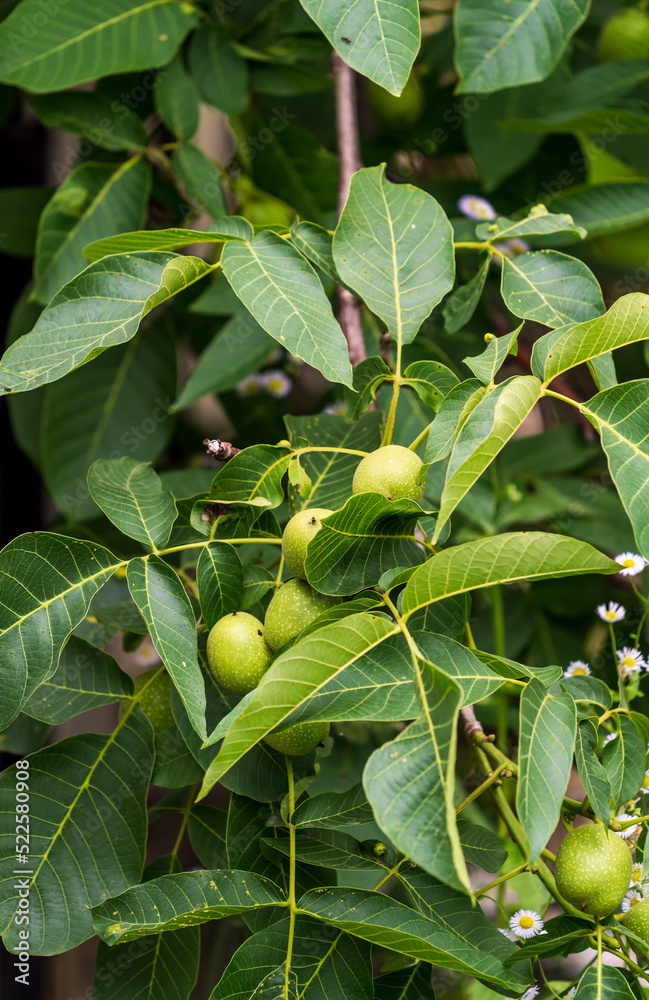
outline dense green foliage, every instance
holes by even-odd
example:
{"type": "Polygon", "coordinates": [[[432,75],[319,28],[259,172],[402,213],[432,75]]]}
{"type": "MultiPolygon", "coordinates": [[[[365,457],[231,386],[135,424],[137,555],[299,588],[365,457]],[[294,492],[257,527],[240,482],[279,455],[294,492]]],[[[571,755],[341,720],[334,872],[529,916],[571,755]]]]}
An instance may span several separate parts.
{"type": "Polygon", "coordinates": [[[640,575],[649,556],[649,51],[633,45],[649,24],[643,5],[625,12],[612,0],[458,0],[452,11],[435,2],[371,0],[155,0],[7,0],[0,9],[0,114],[26,107],[46,128],[76,137],[66,161],[51,164],[59,186],[3,191],[2,253],[34,259],[33,279],[15,303],[0,373],[17,443],[38,469],[53,511],[48,528],[16,537],[0,552],[0,749],[21,758],[0,774],[0,931],[8,951],[53,956],[100,936],[93,1000],[189,1000],[199,971],[199,923],[230,920],[225,972],[199,987],[209,1000],[433,1000],[435,988],[475,999],[577,991],[576,1000],[640,1000],[646,941],[647,811],[646,596],[640,575]],[[584,864],[566,840],[555,883],[555,831],[579,818],[598,825],[586,839],[603,842],[604,889],[594,902],[582,887],[584,864]],[[113,732],[58,737],[51,727],[116,703],[113,732]],[[173,817],[174,850],[144,867],[150,824],[173,817]],[[357,86],[363,166],[348,177],[356,126],[340,80],[357,86]],[[119,665],[120,647],[160,666],[137,682],[119,665]],[[217,163],[204,149],[210,127],[225,150],[217,163]],[[633,891],[621,897],[634,850],[633,891]],[[603,966],[604,951],[616,954],[619,968],[603,966]],[[290,519],[313,508],[318,523],[290,519]],[[620,23],[635,24],[626,49],[620,23]],[[196,861],[180,863],[189,842],[196,861]]]}

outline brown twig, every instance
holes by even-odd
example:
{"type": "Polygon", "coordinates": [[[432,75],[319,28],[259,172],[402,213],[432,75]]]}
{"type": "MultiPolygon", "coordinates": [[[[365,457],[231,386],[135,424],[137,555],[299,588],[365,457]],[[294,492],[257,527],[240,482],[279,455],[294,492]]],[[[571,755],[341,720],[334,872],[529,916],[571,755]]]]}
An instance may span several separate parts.
{"type": "Polygon", "coordinates": [[[474,738],[475,734],[484,731],[482,725],[476,717],[472,704],[460,709],[460,718],[464,732],[469,743],[472,744],[475,742],[474,738]]]}
{"type": "MultiPolygon", "coordinates": [[[[338,206],[340,215],[346,203],[352,176],[361,166],[357,113],[357,105],[354,74],[353,70],[334,51],[332,58],[335,94],[337,140],[339,159],[339,173],[338,206]]],[[[347,341],[350,359],[353,366],[358,365],[366,356],[363,334],[360,302],[348,289],[338,286],[338,297],[340,306],[339,321],[347,341]]]]}

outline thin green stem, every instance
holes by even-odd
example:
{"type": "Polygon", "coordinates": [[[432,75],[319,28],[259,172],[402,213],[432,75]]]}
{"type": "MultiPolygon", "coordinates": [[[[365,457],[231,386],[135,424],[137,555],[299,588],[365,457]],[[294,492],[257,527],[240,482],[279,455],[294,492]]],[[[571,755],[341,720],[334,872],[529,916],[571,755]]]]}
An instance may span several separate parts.
{"type": "Polygon", "coordinates": [[[468,620],[465,624],[465,639],[467,647],[472,650],[476,650],[477,648],[472,632],[470,625],[469,625],[468,620]]]}
{"type": "Polygon", "coordinates": [[[416,452],[421,443],[426,439],[428,435],[433,422],[431,421],[422,431],[409,446],[409,449],[416,452]]]}
{"type": "MultiPolygon", "coordinates": [[[[618,681],[618,688],[620,705],[624,710],[629,710],[629,703],[626,688],[626,682],[621,665],[618,661],[617,665],[618,681]]],[[[614,662],[618,660],[617,653],[617,648],[615,638],[615,634],[612,622],[609,622],[609,631],[613,658],[614,662]]]]}
{"type": "Polygon", "coordinates": [[[190,787],[189,791],[182,815],[182,821],[173,847],[171,852],[170,873],[173,873],[174,862],[178,853],[188,822],[189,816],[192,810],[195,794],[200,786],[197,784],[190,787]]]}
{"type": "Polygon", "coordinates": [[[458,814],[472,802],[481,795],[493,784],[498,780],[503,771],[507,769],[507,765],[502,763],[472,792],[456,807],[456,814],[458,814]]]}
{"type": "MultiPolygon", "coordinates": [[[[182,551],[198,548],[203,548],[209,545],[212,540],[199,541],[175,546],[160,550],[158,554],[162,556],[182,551]]],[[[282,540],[279,536],[278,538],[227,538],[228,544],[238,545],[239,544],[281,544],[282,540]]]]}
{"type": "Polygon", "coordinates": [[[274,589],[277,590],[281,584],[284,565],[284,556],[283,551],[279,561],[278,573],[277,573],[275,582],[274,589]]]}
{"type": "Polygon", "coordinates": [[[289,862],[289,908],[290,912],[285,975],[285,982],[283,992],[285,1000],[289,1000],[289,983],[295,928],[295,921],[297,909],[295,888],[296,884],[296,848],[295,827],[292,822],[293,815],[295,808],[295,787],[291,756],[285,755],[286,766],[287,770],[289,803],[288,820],[290,853],[289,862]]]}
{"type": "Polygon", "coordinates": [[[581,409],[582,404],[575,400],[547,388],[543,388],[543,395],[553,397],[577,409],[581,409]]]}
{"type": "Polygon", "coordinates": [[[400,335],[397,339],[396,369],[393,383],[392,396],[381,446],[389,445],[391,443],[395,424],[398,401],[400,392],[401,376],[402,345],[400,335]]]}
{"type": "Polygon", "coordinates": [[[602,924],[597,920],[596,929],[597,953],[597,965],[596,969],[597,975],[597,1000],[601,1000],[602,992],[602,924]]]}
{"type": "Polygon", "coordinates": [[[519,874],[529,869],[529,863],[525,862],[504,874],[487,885],[482,887],[475,892],[476,897],[483,895],[487,892],[519,874]]]}

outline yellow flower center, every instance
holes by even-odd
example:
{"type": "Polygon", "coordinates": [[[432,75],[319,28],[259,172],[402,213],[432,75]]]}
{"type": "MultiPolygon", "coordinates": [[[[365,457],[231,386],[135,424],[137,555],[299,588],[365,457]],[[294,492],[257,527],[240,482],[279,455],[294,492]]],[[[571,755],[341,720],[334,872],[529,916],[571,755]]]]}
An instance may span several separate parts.
{"type": "Polygon", "coordinates": [[[586,675],[586,672],[584,668],[576,668],[573,672],[573,676],[582,675],[586,675]]]}
{"type": "Polygon", "coordinates": [[[645,779],[644,777],[642,788],[649,788],[649,775],[645,775],[645,779]]]}
{"type": "Polygon", "coordinates": [[[634,565],[634,560],[632,559],[625,559],[623,563],[624,567],[629,568],[633,567],[634,565]]]}
{"type": "Polygon", "coordinates": [[[635,659],[628,656],[623,659],[622,663],[624,667],[631,668],[635,667],[635,659]]]}
{"type": "Polygon", "coordinates": [[[605,616],[608,620],[613,621],[615,618],[615,612],[610,610],[605,612],[605,616]]]}
{"type": "Polygon", "coordinates": [[[637,870],[633,872],[632,877],[632,881],[636,883],[640,882],[642,877],[642,875],[641,870],[637,870]]]}
{"type": "Polygon", "coordinates": [[[534,920],[529,916],[525,915],[520,918],[520,924],[521,928],[526,929],[531,929],[534,925],[534,920]]]}
{"type": "Polygon", "coordinates": [[[632,907],[636,905],[640,900],[638,898],[634,897],[632,897],[630,901],[630,907],[632,907]]]}

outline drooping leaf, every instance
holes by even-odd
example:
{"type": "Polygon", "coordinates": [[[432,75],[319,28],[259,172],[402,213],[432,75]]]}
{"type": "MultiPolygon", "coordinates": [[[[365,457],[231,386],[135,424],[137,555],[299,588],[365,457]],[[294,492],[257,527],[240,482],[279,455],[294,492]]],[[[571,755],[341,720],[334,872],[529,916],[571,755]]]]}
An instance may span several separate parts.
{"type": "Polygon", "coordinates": [[[453,679],[461,690],[461,707],[481,701],[500,688],[504,682],[502,677],[496,674],[476,657],[473,652],[459,642],[444,635],[435,635],[428,632],[413,632],[412,635],[423,657],[437,669],[453,679]]]}
{"type": "Polygon", "coordinates": [[[463,358],[463,363],[467,365],[476,377],[486,384],[492,382],[509,354],[517,354],[517,339],[522,328],[522,324],[511,333],[490,339],[485,350],[479,356],[463,358]]]}
{"type": "Polygon", "coordinates": [[[506,306],[517,316],[553,327],[595,319],[603,313],[605,309],[600,286],[592,272],[583,262],[554,250],[524,253],[513,259],[506,257],[502,258],[502,275],[501,290],[506,306]]]}
{"type": "Polygon", "coordinates": [[[198,662],[195,617],[188,597],[176,572],[159,557],[155,555],[131,560],[127,567],[127,580],[130,592],[148,627],[153,644],[170,674],[196,732],[204,738],[206,734],[205,723],[205,711],[206,707],[204,683],[198,662]]]}
{"type": "MultiPolygon", "coordinates": [[[[29,768],[31,875],[28,880],[30,889],[29,938],[31,954],[56,954],[78,945],[92,935],[92,919],[88,907],[105,899],[108,893],[119,893],[141,877],[146,839],[146,797],[153,761],[152,728],[139,709],[128,713],[110,736],[92,733],[69,737],[32,755],[29,768]]],[[[15,862],[15,830],[4,829],[0,884],[0,925],[6,946],[11,952],[19,942],[19,925],[13,921],[21,902],[14,872],[15,862]]],[[[3,812],[15,811],[16,767],[9,767],[0,775],[0,792],[3,812]]]]}
{"type": "Polygon", "coordinates": [[[609,782],[614,804],[617,808],[626,803],[638,793],[642,786],[645,770],[646,744],[633,720],[625,715],[619,714],[618,718],[619,736],[605,746],[602,755],[602,764],[609,782]]]}
{"type": "Polygon", "coordinates": [[[424,459],[426,463],[434,463],[442,460],[450,454],[455,439],[459,430],[472,411],[485,396],[486,389],[478,379],[468,379],[451,389],[443,401],[429,432],[424,459]]]}
{"type": "Polygon", "coordinates": [[[83,250],[88,242],[126,230],[137,229],[143,224],[151,180],[151,167],[144,158],[136,156],[121,164],[85,163],[74,169],[51,198],[40,219],[36,254],[34,295],[40,303],[47,304],[60,289],[86,267],[83,250]]]}
{"type": "Polygon", "coordinates": [[[209,767],[200,795],[204,796],[219,778],[265,735],[285,720],[292,710],[316,694],[332,677],[397,631],[392,622],[367,614],[353,616],[317,631],[277,658],[262,679],[251,702],[230,727],[217,756],[209,767]]]}
{"type": "Polygon", "coordinates": [[[378,493],[352,495],[343,508],[323,518],[318,533],[307,547],[305,571],[308,582],[322,593],[341,595],[354,594],[365,587],[374,586],[387,569],[421,563],[424,555],[414,535],[414,528],[422,510],[416,502],[409,500],[390,500],[378,493]]]}
{"type": "Polygon", "coordinates": [[[405,0],[396,7],[385,0],[363,0],[351,6],[343,0],[331,0],[326,5],[319,0],[301,0],[302,5],[326,36],[341,58],[354,69],[395,95],[400,94],[408,79],[412,65],[419,49],[420,37],[419,12],[415,0],[405,0]]]}
{"type": "Polygon", "coordinates": [[[71,0],[53,16],[45,15],[46,23],[25,37],[22,30],[26,19],[29,25],[38,24],[44,15],[40,0],[27,0],[7,17],[0,28],[0,80],[40,93],[62,90],[100,77],[163,66],[169,61],[188,32],[198,21],[200,12],[189,4],[180,4],[172,0],[108,0],[100,6],[89,5],[83,0],[71,0]],[[14,37],[19,44],[11,44],[14,37]]]}
{"type": "MultiPolygon", "coordinates": [[[[253,230],[250,224],[239,226],[247,221],[234,216],[219,219],[218,228],[202,230],[194,230],[186,228],[174,228],[128,232],[94,241],[84,248],[84,258],[93,263],[106,256],[139,251],[167,251],[198,243],[218,244],[233,240],[240,240],[252,235],[253,230]]],[[[228,308],[226,314],[234,310],[228,308]]]]}
{"type": "Polygon", "coordinates": [[[204,22],[193,35],[190,50],[190,65],[193,77],[197,83],[203,100],[217,108],[227,115],[241,115],[247,103],[248,75],[246,62],[230,43],[222,28],[204,22]]]}
{"type": "Polygon", "coordinates": [[[608,311],[602,317],[570,327],[558,335],[548,334],[535,343],[531,363],[532,370],[544,383],[549,383],[559,374],[586,361],[599,357],[610,351],[628,344],[649,338],[649,296],[643,293],[631,293],[616,300],[608,311]]]}
{"type": "Polygon", "coordinates": [[[417,683],[422,705],[420,716],[392,740],[385,743],[372,753],[364,769],[363,784],[377,823],[399,850],[439,880],[456,888],[470,892],[469,879],[458,836],[454,805],[455,773],[458,712],[462,701],[459,684],[419,658],[416,663],[417,683]]]}
{"type": "Polygon", "coordinates": [[[0,659],[3,671],[3,697],[0,710],[0,729],[5,728],[18,714],[26,701],[39,685],[53,675],[57,667],[62,646],[70,634],[86,615],[93,596],[121,565],[121,561],[100,545],[52,533],[36,532],[19,536],[8,544],[0,554],[0,578],[3,595],[0,611],[0,659]]]}
{"type": "Polygon", "coordinates": [[[480,265],[476,274],[463,285],[458,286],[446,300],[443,308],[445,330],[450,334],[457,332],[470,321],[480,300],[485,284],[491,261],[491,254],[485,251],[480,252],[480,265]]]}
{"type": "Polygon", "coordinates": [[[508,583],[528,579],[545,579],[591,573],[613,573],[618,565],[588,544],[568,537],[560,537],[541,532],[512,532],[455,546],[438,553],[417,569],[406,586],[402,609],[409,615],[418,608],[445,597],[498,583],[508,583]]]}
{"type": "Polygon", "coordinates": [[[181,203],[177,209],[183,217],[195,210],[204,211],[213,219],[217,221],[228,214],[222,186],[213,161],[196,145],[186,141],[173,151],[171,158],[172,167],[175,177],[180,183],[180,187],[190,203],[181,203]]]}
{"type": "Polygon", "coordinates": [[[461,847],[467,863],[475,865],[485,871],[495,873],[500,869],[507,859],[507,854],[497,836],[489,830],[479,824],[469,823],[460,819],[457,824],[461,847]]]}
{"type": "MultiPolygon", "coordinates": [[[[105,93],[68,90],[54,95],[30,96],[30,105],[45,125],[82,136],[89,142],[110,150],[130,150],[146,145],[147,135],[139,117],[120,101],[113,102],[105,93]]],[[[71,186],[64,183],[58,190],[57,194],[71,186]]],[[[79,169],[72,171],[72,176],[80,179],[79,169]]]]}
{"type": "Polygon", "coordinates": [[[529,846],[529,861],[534,862],[546,844],[558,823],[562,801],[569,783],[576,735],[576,713],[574,701],[569,694],[551,695],[539,680],[532,680],[524,689],[520,704],[520,728],[519,777],[517,789],[517,809],[529,846]]]}
{"type": "Polygon", "coordinates": [[[446,523],[459,503],[526,418],[541,397],[541,383],[533,376],[515,376],[494,388],[480,400],[457,433],[448,465],[432,544],[437,542],[446,523]]]}
{"type": "Polygon", "coordinates": [[[243,450],[229,460],[216,476],[211,486],[210,499],[220,502],[244,502],[262,506],[278,506],[284,499],[282,480],[287,470],[291,454],[284,446],[256,445],[243,450]]]}
{"type": "Polygon", "coordinates": [[[287,905],[280,889],[270,881],[244,871],[217,869],[202,871],[191,871],[161,877],[140,885],[136,885],[92,908],[94,926],[101,939],[110,944],[132,940],[150,934],[201,923],[223,916],[241,913],[257,907],[287,905]]]}
{"type": "MultiPolygon", "coordinates": [[[[604,234],[615,232],[639,225],[649,219],[649,184],[645,179],[639,179],[622,182],[595,185],[573,189],[559,193],[550,202],[551,211],[569,213],[577,224],[586,228],[590,238],[604,234]]],[[[625,66],[627,60],[608,65],[625,66]]]]}
{"type": "Polygon", "coordinates": [[[198,129],[200,114],[200,96],[196,82],[187,71],[181,54],[178,54],[171,62],[158,72],[154,94],[155,104],[161,118],[175,136],[181,140],[190,139],[198,129]]]}
{"type": "Polygon", "coordinates": [[[327,230],[313,222],[300,221],[296,219],[291,228],[290,238],[296,247],[317,267],[339,284],[341,280],[337,272],[333,257],[333,235],[327,230]]]}
{"type": "MultiPolygon", "coordinates": [[[[175,332],[170,323],[156,322],[125,344],[105,352],[88,365],[83,365],[65,378],[45,387],[40,439],[42,450],[41,471],[50,497],[65,517],[74,522],[97,517],[99,511],[87,487],[87,471],[95,460],[128,454],[141,461],[151,461],[157,458],[171,435],[174,424],[168,415],[177,379],[175,332]]],[[[33,400],[32,392],[28,396],[16,395],[13,400],[33,400]]]]}
{"type": "Polygon", "coordinates": [[[58,379],[111,346],[125,343],[133,337],[142,318],[154,307],[180,291],[209,272],[210,266],[200,259],[168,253],[143,252],[112,256],[93,263],[58,292],[40,316],[32,332],[22,337],[6,351],[0,364],[0,394],[27,391],[58,379]],[[105,307],[106,296],[112,300],[110,310],[105,307]]]}
{"type": "Polygon", "coordinates": [[[407,184],[394,184],[387,180],[384,165],[359,170],[352,178],[349,195],[333,239],[334,261],[343,281],[352,288],[387,325],[393,340],[400,344],[412,342],[424,320],[453,284],[454,268],[452,228],[439,204],[426,192],[407,184]]]}
{"type": "Polygon", "coordinates": [[[566,9],[556,0],[542,0],[531,4],[524,0],[518,0],[513,4],[508,0],[498,0],[486,6],[478,0],[460,0],[455,13],[455,26],[457,39],[456,64],[460,78],[459,92],[486,93],[546,79],[558,63],[570,38],[585,19],[589,8],[588,0],[576,0],[566,9]]]}
{"type": "Polygon", "coordinates": [[[206,625],[211,629],[219,619],[229,612],[236,610],[240,603],[244,574],[239,555],[233,546],[216,541],[211,543],[201,551],[196,569],[196,578],[202,615],[206,625]]]}
{"type": "Polygon", "coordinates": [[[649,475],[649,443],[646,430],[649,417],[649,396],[647,392],[649,380],[636,380],[604,390],[580,407],[583,413],[593,417],[600,432],[602,445],[606,454],[611,474],[620,498],[633,527],[640,553],[649,558],[649,495],[646,486],[649,475]]]}
{"type": "Polygon", "coordinates": [[[24,705],[24,712],[33,718],[56,725],[98,706],[109,704],[121,699],[129,698],[134,691],[130,676],[120,669],[112,657],[72,634],[63,648],[56,671],[50,678],[39,685],[24,705]]]}
{"type": "Polygon", "coordinates": [[[480,239],[492,241],[530,236],[545,236],[559,234],[568,234],[574,237],[584,239],[588,231],[582,226],[577,225],[569,214],[549,211],[545,205],[537,204],[532,207],[528,216],[522,219],[514,220],[504,217],[498,217],[492,221],[480,223],[476,228],[476,236],[480,239]]]}
{"type": "Polygon", "coordinates": [[[591,720],[587,719],[581,721],[578,726],[576,736],[575,756],[579,777],[597,818],[607,828],[610,822],[610,807],[611,789],[607,774],[595,752],[597,744],[597,728],[591,720]]]}
{"type": "Polygon", "coordinates": [[[163,488],[159,478],[148,463],[138,462],[128,456],[117,459],[100,459],[93,464],[88,473],[88,485],[94,500],[114,524],[127,535],[155,549],[163,546],[168,540],[172,525],[177,515],[176,504],[171,494],[163,488]]]}
{"type": "MultiPolygon", "coordinates": [[[[270,118],[258,114],[253,118],[248,119],[254,151],[251,155],[253,180],[262,191],[267,192],[293,208],[302,216],[319,222],[328,213],[336,211],[338,196],[338,161],[336,155],[322,145],[313,133],[289,124],[290,115],[285,107],[281,113],[278,108],[273,108],[275,114],[270,118]],[[255,130],[259,131],[268,127],[275,134],[269,143],[254,143],[255,130]]],[[[301,223],[303,233],[307,230],[311,236],[320,229],[312,223],[301,223]]],[[[321,230],[329,239],[329,251],[331,254],[331,235],[325,230],[321,230]]],[[[324,250],[323,242],[320,238],[317,245],[324,250]]]]}
{"type": "Polygon", "coordinates": [[[513,972],[506,971],[499,960],[451,932],[442,930],[436,922],[425,916],[415,914],[412,909],[382,893],[350,888],[322,889],[309,891],[298,901],[299,910],[309,914],[371,942],[431,963],[442,968],[448,968],[477,977],[488,982],[520,993],[526,982],[513,972]]]}
{"type": "Polygon", "coordinates": [[[294,247],[275,233],[267,231],[257,234],[249,243],[231,242],[224,248],[221,263],[225,274],[236,293],[264,329],[292,353],[317,369],[331,381],[352,386],[351,371],[345,338],[333,315],[330,304],[312,267],[294,247]]]}

